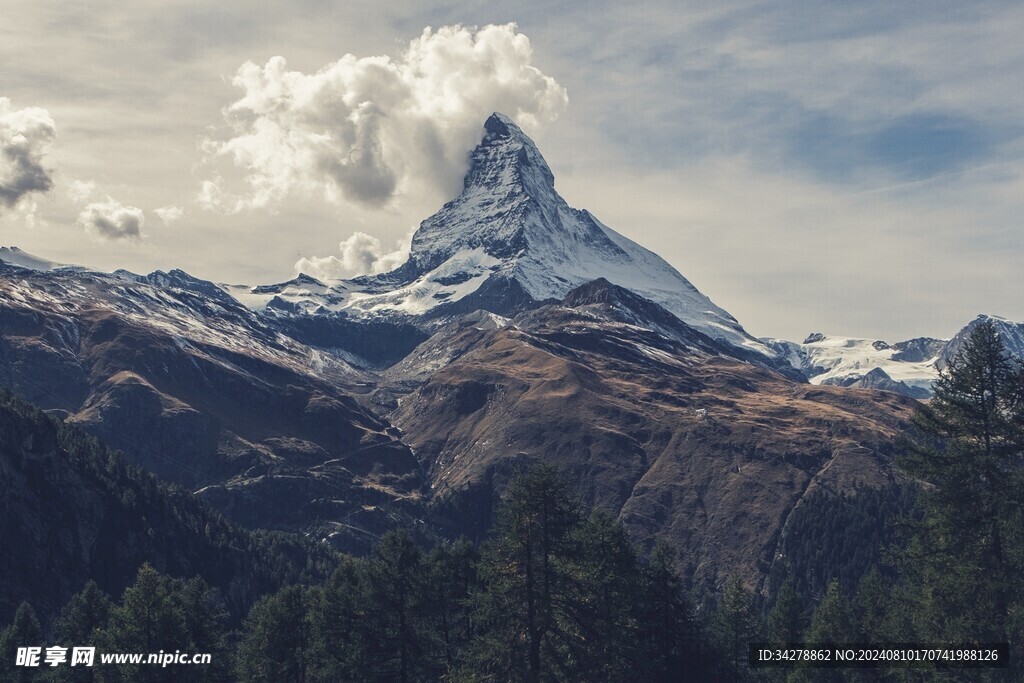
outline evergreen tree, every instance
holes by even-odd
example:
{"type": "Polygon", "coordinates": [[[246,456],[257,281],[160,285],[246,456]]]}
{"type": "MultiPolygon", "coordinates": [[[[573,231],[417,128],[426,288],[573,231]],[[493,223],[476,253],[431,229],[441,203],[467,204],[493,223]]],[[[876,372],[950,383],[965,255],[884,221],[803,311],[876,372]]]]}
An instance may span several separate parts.
{"type": "Polygon", "coordinates": [[[827,591],[813,614],[806,638],[808,643],[839,643],[850,642],[853,637],[853,624],[848,600],[843,594],[838,580],[833,579],[829,583],[827,591]]]}
{"type": "Polygon", "coordinates": [[[852,616],[858,641],[868,643],[895,642],[896,638],[895,626],[889,622],[888,617],[892,609],[890,594],[891,588],[877,569],[873,568],[861,581],[852,605],[852,616]]]}
{"type": "Polygon", "coordinates": [[[758,613],[755,607],[753,595],[745,587],[739,576],[732,576],[728,580],[714,616],[713,629],[722,664],[729,676],[735,680],[742,680],[748,678],[748,643],[755,641],[759,632],[758,613]]]}
{"type": "Polygon", "coordinates": [[[310,632],[306,618],[306,590],[300,586],[290,586],[273,595],[262,599],[254,605],[244,624],[244,636],[239,644],[236,668],[238,678],[243,681],[258,683],[305,683],[310,632]]]}
{"type": "Polygon", "coordinates": [[[644,673],[644,680],[654,683],[667,683],[678,680],[680,671],[686,670],[694,680],[709,679],[711,675],[711,660],[702,641],[692,608],[682,589],[682,582],[674,567],[674,552],[668,545],[658,543],[641,574],[641,594],[637,596],[638,620],[638,639],[640,662],[638,669],[644,673]]]}
{"type": "Polygon", "coordinates": [[[364,561],[346,557],[322,588],[310,591],[309,598],[310,607],[309,620],[310,624],[309,663],[308,669],[310,681],[347,681],[354,683],[373,680],[374,660],[372,654],[376,637],[368,614],[373,608],[368,597],[363,567],[364,561]]]}
{"type": "Polygon", "coordinates": [[[565,633],[562,639],[563,658],[585,681],[622,681],[639,667],[639,629],[636,617],[636,609],[642,596],[641,574],[637,557],[624,529],[607,513],[596,511],[576,531],[575,559],[566,565],[568,592],[564,605],[566,614],[565,633]]]}
{"type": "Polygon", "coordinates": [[[230,650],[227,638],[228,613],[220,596],[199,576],[184,582],[172,581],[173,602],[182,616],[188,638],[188,650],[193,653],[206,653],[211,655],[211,665],[201,667],[195,666],[176,668],[177,681],[194,680],[213,683],[230,680],[232,667],[230,650]]]}
{"type": "MultiPolygon", "coordinates": [[[[24,602],[17,608],[12,623],[0,633],[0,678],[11,683],[27,683],[34,680],[40,669],[32,667],[16,667],[18,648],[36,647],[45,649],[46,645],[40,623],[32,607],[28,603],[24,602]]],[[[41,665],[44,655],[39,654],[41,665]]]]}
{"type": "Polygon", "coordinates": [[[403,683],[421,679],[426,665],[426,641],[430,634],[426,630],[423,610],[427,596],[426,567],[422,552],[406,531],[389,532],[375,548],[367,563],[367,582],[375,632],[374,644],[377,648],[373,655],[380,676],[403,683]]]}
{"type": "Polygon", "coordinates": [[[567,616],[564,611],[569,589],[567,566],[574,554],[573,530],[578,522],[578,510],[568,499],[565,482],[555,469],[546,465],[539,465],[512,481],[499,514],[495,538],[485,546],[479,570],[482,587],[474,596],[475,620],[482,627],[475,640],[468,664],[473,680],[487,680],[535,683],[565,675],[564,646],[568,633],[567,616]]]}
{"type": "Polygon", "coordinates": [[[795,591],[792,578],[788,576],[781,586],[777,594],[772,608],[767,617],[766,629],[768,640],[774,643],[796,643],[801,642],[807,624],[805,603],[795,591]]]}
{"type": "Polygon", "coordinates": [[[89,644],[93,642],[99,630],[103,629],[107,624],[112,607],[111,599],[101,590],[96,582],[90,580],[81,592],[77,593],[62,610],[54,626],[55,640],[59,643],[89,644]]]}
{"type": "MultiPolygon", "coordinates": [[[[107,626],[112,606],[111,600],[94,581],[89,581],[82,591],[74,596],[63,609],[54,626],[54,643],[66,647],[82,646],[86,647],[95,646],[101,633],[107,626]]],[[[94,667],[58,666],[52,673],[54,681],[84,683],[94,680],[94,667]]]]}
{"type": "Polygon", "coordinates": [[[439,542],[432,550],[427,560],[429,578],[428,597],[441,647],[439,661],[436,666],[440,670],[454,670],[460,653],[470,641],[473,635],[469,600],[471,591],[476,582],[475,554],[470,543],[464,539],[453,543],[439,542]]]}
{"type": "Polygon", "coordinates": [[[916,434],[899,464],[907,475],[923,484],[923,519],[911,528],[910,543],[897,559],[914,615],[914,626],[921,639],[1022,643],[1016,617],[1022,612],[1022,576],[1019,568],[1024,565],[1024,378],[1020,364],[1010,359],[992,322],[980,322],[950,365],[942,371],[934,387],[934,398],[915,415],[916,434]]]}
{"type": "MultiPolygon", "coordinates": [[[[134,584],[126,589],[119,604],[111,612],[107,628],[98,633],[97,651],[129,653],[150,653],[188,651],[190,646],[185,620],[175,600],[173,580],[159,574],[152,566],[145,564],[140,569],[134,584]]],[[[124,665],[104,668],[96,674],[104,681],[172,681],[181,680],[175,667],[164,668],[145,665],[124,665]]]]}
{"type": "MultiPolygon", "coordinates": [[[[825,594],[813,614],[806,638],[807,644],[834,644],[850,642],[854,639],[853,623],[849,602],[843,594],[838,580],[832,578],[825,594]]],[[[848,672],[843,669],[817,668],[802,668],[794,671],[789,680],[795,681],[820,681],[830,683],[839,683],[847,679],[848,672]]]]}

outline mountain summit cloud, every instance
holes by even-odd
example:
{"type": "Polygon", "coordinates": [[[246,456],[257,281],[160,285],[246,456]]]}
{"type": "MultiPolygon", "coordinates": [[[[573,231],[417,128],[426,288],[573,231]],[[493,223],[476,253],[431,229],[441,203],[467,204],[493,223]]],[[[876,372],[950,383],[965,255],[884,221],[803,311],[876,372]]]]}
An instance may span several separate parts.
{"type": "Polygon", "coordinates": [[[518,123],[534,129],[555,119],[567,105],[566,89],[532,65],[532,49],[528,38],[513,24],[476,27],[446,26],[435,31],[428,27],[396,60],[386,56],[360,58],[349,54],[311,74],[288,70],[284,57],[273,57],[262,67],[250,61],[239,68],[232,82],[245,94],[223,111],[232,131],[230,138],[206,141],[207,160],[226,159],[243,172],[246,190],[232,194],[218,183],[217,206],[226,211],[274,207],[288,195],[321,196],[334,203],[378,207],[403,191],[406,180],[434,182],[439,189],[453,190],[465,171],[466,155],[478,140],[481,122],[492,110],[507,111],[518,123]]]}

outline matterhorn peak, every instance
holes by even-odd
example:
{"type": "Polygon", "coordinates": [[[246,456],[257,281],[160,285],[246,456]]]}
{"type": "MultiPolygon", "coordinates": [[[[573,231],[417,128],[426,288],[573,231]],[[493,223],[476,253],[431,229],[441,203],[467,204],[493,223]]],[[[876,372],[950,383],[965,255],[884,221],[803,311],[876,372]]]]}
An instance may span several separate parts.
{"type": "Polygon", "coordinates": [[[473,188],[497,190],[504,192],[522,192],[535,198],[548,197],[554,193],[554,176],[534,142],[508,116],[495,112],[484,123],[484,137],[470,155],[470,166],[464,180],[464,187],[468,190],[473,188]]]}
{"type": "Polygon", "coordinates": [[[522,131],[514,122],[511,118],[499,112],[493,112],[484,123],[485,135],[485,142],[488,138],[499,139],[506,139],[515,137],[526,138],[525,134],[522,131]]]}
{"type": "MultiPolygon", "coordinates": [[[[598,280],[594,288],[616,286],[655,303],[709,337],[768,357],[773,354],[763,343],[751,337],[729,313],[714,304],[665,260],[601,223],[589,212],[572,208],[556,191],[552,172],[535,144],[510,117],[496,112],[484,122],[481,142],[472,150],[462,192],[421,223],[412,238],[408,262],[388,273],[361,277],[335,286],[328,309],[356,316],[396,316],[437,321],[479,309],[506,316],[561,298],[578,286],[598,280]]],[[[324,304],[316,293],[293,296],[307,310],[319,310],[324,304]]]]}

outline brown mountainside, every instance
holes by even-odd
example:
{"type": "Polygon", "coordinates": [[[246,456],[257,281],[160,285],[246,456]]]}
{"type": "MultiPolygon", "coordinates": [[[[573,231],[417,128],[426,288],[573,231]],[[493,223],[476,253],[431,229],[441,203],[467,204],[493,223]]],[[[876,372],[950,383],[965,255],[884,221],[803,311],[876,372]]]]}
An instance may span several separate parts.
{"type": "Polygon", "coordinates": [[[915,402],[887,392],[809,386],[731,357],[690,349],[635,326],[564,306],[549,306],[515,319],[511,325],[485,332],[474,329],[475,345],[403,399],[391,418],[429,470],[436,505],[458,525],[478,534],[486,528],[493,499],[519,463],[544,459],[567,471],[583,503],[613,511],[637,540],[649,548],[659,538],[675,546],[690,578],[698,585],[714,587],[729,573],[738,573],[752,586],[760,585],[774,561],[786,520],[803,498],[818,488],[837,493],[851,491],[855,485],[881,486],[892,481],[891,444],[915,402]]]}

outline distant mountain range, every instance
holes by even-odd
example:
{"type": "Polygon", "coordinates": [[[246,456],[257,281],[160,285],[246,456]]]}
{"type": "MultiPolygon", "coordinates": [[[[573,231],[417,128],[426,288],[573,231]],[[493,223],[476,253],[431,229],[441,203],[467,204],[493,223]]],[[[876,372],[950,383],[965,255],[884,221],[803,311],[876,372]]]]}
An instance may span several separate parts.
{"type": "Polygon", "coordinates": [[[1024,359],[1024,324],[1012,322],[996,316],[980,315],[947,340],[922,337],[892,344],[876,339],[837,337],[816,333],[809,336],[801,343],[772,339],[762,340],[791,365],[803,372],[812,383],[848,387],[875,388],[892,391],[916,398],[927,398],[931,393],[930,388],[941,368],[947,366],[956,356],[963,342],[981,321],[989,320],[995,325],[1009,353],[1024,359]]]}
{"type": "MultiPolygon", "coordinates": [[[[534,143],[505,115],[487,119],[460,195],[420,225],[406,263],[390,273],[324,283],[304,274],[286,283],[259,286],[221,285],[198,279],[180,270],[140,275],[56,264],[12,248],[0,248],[0,386],[94,436],[161,478],[180,484],[232,520],[245,526],[297,531],[347,550],[362,551],[386,529],[404,527],[425,534],[483,536],[511,473],[524,464],[544,459],[569,473],[579,499],[616,515],[645,548],[662,539],[676,547],[688,581],[715,590],[729,571],[760,588],[780,561],[789,519],[811,501],[893,483],[892,442],[973,323],[949,341],[923,338],[897,343],[812,335],[802,343],[755,338],[661,258],[568,204],[555,192],[553,175],[534,143]]],[[[995,318],[1009,349],[1024,356],[1024,326],[995,318]]]]}

